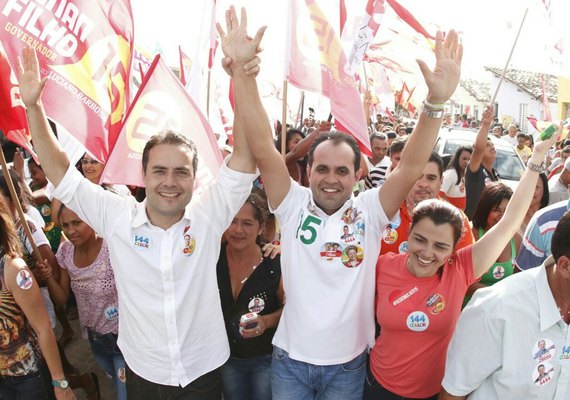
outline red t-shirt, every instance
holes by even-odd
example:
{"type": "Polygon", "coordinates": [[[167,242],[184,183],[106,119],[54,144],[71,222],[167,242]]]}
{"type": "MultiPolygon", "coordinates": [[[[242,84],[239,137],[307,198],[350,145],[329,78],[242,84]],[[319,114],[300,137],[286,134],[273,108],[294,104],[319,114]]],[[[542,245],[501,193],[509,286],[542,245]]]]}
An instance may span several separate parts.
{"type": "Polygon", "coordinates": [[[407,254],[387,254],[379,257],[377,268],[377,317],[381,328],[381,332],[370,354],[371,369],[377,381],[385,388],[403,397],[430,397],[440,392],[445,366],[446,352],[461,311],[461,307],[467,288],[476,280],[473,274],[472,255],[472,245],[460,250],[450,258],[451,262],[442,267],[441,273],[427,278],[419,278],[411,274],[406,267],[407,254]]]}

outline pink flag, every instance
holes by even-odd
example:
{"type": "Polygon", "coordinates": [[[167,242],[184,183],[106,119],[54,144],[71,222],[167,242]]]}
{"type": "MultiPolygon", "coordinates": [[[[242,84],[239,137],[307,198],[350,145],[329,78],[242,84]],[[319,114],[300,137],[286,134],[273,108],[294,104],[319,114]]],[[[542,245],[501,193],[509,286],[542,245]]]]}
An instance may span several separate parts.
{"type": "Polygon", "coordinates": [[[292,0],[289,45],[289,58],[286,64],[286,79],[292,84],[301,89],[319,93],[329,98],[331,102],[331,111],[336,121],[346,128],[347,132],[354,136],[359,143],[361,149],[366,155],[371,155],[368,133],[364,111],[354,76],[348,72],[348,64],[338,36],[320,8],[314,0],[292,0]]]}
{"type": "Polygon", "coordinates": [[[542,97],[543,116],[543,120],[546,121],[552,121],[551,113],[550,110],[550,106],[547,94],[546,93],[546,89],[545,84],[546,86],[545,78],[544,74],[541,74],[542,97]]]}
{"type": "Polygon", "coordinates": [[[6,57],[1,42],[0,44],[0,111],[0,129],[8,139],[22,147],[32,154],[33,158],[37,161],[37,157],[33,149],[30,141],[31,139],[27,123],[25,108],[23,103],[20,98],[19,88],[17,79],[6,57]]]}
{"type": "Polygon", "coordinates": [[[197,189],[212,181],[216,176],[222,161],[215,137],[207,120],[181,83],[162,60],[158,54],[145,77],[145,79],[127,115],[119,137],[102,175],[101,182],[143,186],[141,162],[142,152],[146,143],[150,137],[164,129],[171,129],[182,134],[193,141],[198,149],[199,165],[196,177],[197,189]]]}
{"type": "Polygon", "coordinates": [[[14,65],[24,46],[31,46],[38,55],[41,77],[48,77],[49,81],[42,95],[42,100],[48,116],[67,130],[99,160],[106,161],[123,121],[124,112],[129,104],[128,92],[133,36],[133,24],[130,0],[71,0],[61,1],[29,0],[23,1],[11,0],[2,2],[0,8],[0,39],[4,44],[8,60],[14,65]]]}
{"type": "Polygon", "coordinates": [[[346,24],[347,16],[347,12],[346,7],[345,0],[340,0],[340,4],[339,5],[340,9],[339,13],[340,17],[339,19],[340,25],[339,36],[343,37],[342,36],[345,24],[346,24]]]}

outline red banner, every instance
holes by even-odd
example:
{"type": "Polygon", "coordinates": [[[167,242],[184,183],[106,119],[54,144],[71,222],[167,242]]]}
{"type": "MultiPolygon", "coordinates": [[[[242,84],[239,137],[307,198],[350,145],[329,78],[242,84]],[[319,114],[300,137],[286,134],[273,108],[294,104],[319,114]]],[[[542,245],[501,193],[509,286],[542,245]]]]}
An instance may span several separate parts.
{"type": "Polygon", "coordinates": [[[0,39],[4,45],[10,63],[14,65],[24,46],[35,48],[39,60],[41,77],[48,77],[49,81],[42,96],[47,115],[66,129],[99,160],[106,161],[119,131],[128,101],[128,77],[133,39],[133,25],[131,8],[129,0],[6,0],[0,8],[0,39]]]}
{"type": "Polygon", "coordinates": [[[37,161],[37,157],[30,142],[31,138],[29,132],[24,105],[20,98],[19,85],[16,77],[5,55],[4,50],[0,42],[0,111],[0,129],[8,139],[25,148],[37,161]]]}
{"type": "Polygon", "coordinates": [[[101,182],[143,186],[141,162],[143,149],[146,143],[151,136],[165,129],[170,129],[185,136],[194,142],[198,148],[199,160],[196,178],[197,189],[212,181],[217,174],[222,161],[221,154],[210,126],[206,118],[178,79],[161,59],[158,54],[148,71],[136,97],[127,115],[119,137],[102,175],[101,182]]]}
{"type": "Polygon", "coordinates": [[[336,120],[359,142],[360,148],[366,155],[371,155],[368,133],[364,111],[354,75],[349,73],[347,58],[341,46],[340,39],[315,0],[292,0],[291,18],[289,59],[287,63],[287,78],[290,83],[301,89],[316,92],[328,97],[331,102],[331,112],[336,120]]]}

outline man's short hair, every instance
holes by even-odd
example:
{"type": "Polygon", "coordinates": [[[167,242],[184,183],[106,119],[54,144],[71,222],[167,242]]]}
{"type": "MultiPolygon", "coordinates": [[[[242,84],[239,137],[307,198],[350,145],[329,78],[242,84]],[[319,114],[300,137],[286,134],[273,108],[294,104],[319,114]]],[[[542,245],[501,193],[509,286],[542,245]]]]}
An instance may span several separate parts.
{"type": "Polygon", "coordinates": [[[427,163],[432,162],[433,162],[437,165],[439,173],[439,177],[442,178],[444,167],[444,162],[442,158],[439,154],[434,151],[433,151],[430,156],[427,163]]]}
{"type": "Polygon", "coordinates": [[[389,131],[385,132],[385,133],[388,139],[396,139],[397,137],[397,136],[396,132],[392,131],[389,131]]]}
{"type": "Polygon", "coordinates": [[[386,141],[387,140],[387,136],[384,133],[380,132],[374,132],[369,135],[370,144],[372,145],[372,143],[374,139],[378,139],[382,141],[386,141]]]}
{"type": "Polygon", "coordinates": [[[555,262],[557,262],[559,258],[563,256],[570,257],[570,211],[567,211],[558,223],[555,230],[551,240],[551,251],[554,258],[555,262]]]}
{"type": "Polygon", "coordinates": [[[193,174],[196,175],[198,164],[197,149],[194,143],[190,140],[182,135],[171,130],[167,129],[160,132],[152,136],[145,145],[142,156],[142,161],[143,173],[146,173],[146,169],[148,164],[150,151],[154,146],[165,144],[186,147],[191,152],[193,157],[192,162],[193,174]]]}
{"type": "Polygon", "coordinates": [[[308,154],[308,165],[312,167],[314,152],[319,145],[324,142],[330,140],[332,141],[334,145],[338,145],[342,143],[345,143],[349,145],[353,151],[354,155],[354,171],[360,170],[361,154],[358,144],[355,139],[351,136],[343,132],[339,131],[332,131],[330,132],[324,133],[318,136],[313,143],[310,148],[308,154]]]}
{"type": "Polygon", "coordinates": [[[407,138],[403,137],[400,137],[393,141],[390,147],[389,152],[390,155],[402,152],[404,148],[407,141],[407,138]]]}
{"type": "Polygon", "coordinates": [[[518,138],[516,139],[520,139],[521,138],[526,140],[527,138],[528,140],[528,136],[524,133],[520,132],[521,133],[518,133],[516,137],[518,138]]]}

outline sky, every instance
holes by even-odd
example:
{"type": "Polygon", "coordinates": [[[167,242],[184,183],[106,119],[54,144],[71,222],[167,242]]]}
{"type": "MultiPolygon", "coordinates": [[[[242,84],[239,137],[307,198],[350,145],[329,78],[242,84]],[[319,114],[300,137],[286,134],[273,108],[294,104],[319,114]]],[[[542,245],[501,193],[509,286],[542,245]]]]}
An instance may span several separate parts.
{"type": "MultiPolygon", "coordinates": [[[[462,78],[471,78],[483,81],[490,81],[491,75],[484,70],[484,65],[503,68],[522,20],[525,9],[530,7],[509,67],[538,72],[560,74],[559,70],[550,65],[546,43],[554,44],[565,34],[565,47],[569,49],[566,53],[570,56],[570,33],[553,27],[564,27],[564,18],[570,15],[570,0],[550,0],[551,6],[550,21],[546,17],[546,12],[541,0],[398,0],[430,31],[454,29],[459,30],[465,48],[462,66],[462,78]]],[[[178,65],[178,48],[179,44],[188,53],[193,53],[198,41],[205,47],[210,21],[209,13],[211,0],[194,0],[190,1],[164,0],[157,2],[145,0],[131,0],[135,21],[135,39],[151,52],[160,50],[169,64],[174,66],[178,65]]],[[[268,26],[263,42],[261,73],[259,78],[280,87],[282,82],[289,4],[291,0],[217,0],[217,20],[224,24],[224,10],[230,5],[245,6],[248,12],[248,23],[250,35],[263,24],[268,26]]],[[[433,66],[435,58],[430,54],[403,49],[400,56],[402,61],[413,67],[417,85],[423,84],[415,59],[420,57],[433,66]]],[[[357,25],[367,0],[345,0],[349,14],[353,16],[353,25],[357,25]]],[[[295,89],[290,89],[290,104],[295,104],[301,93],[295,89]]],[[[318,0],[319,4],[328,5],[337,4],[339,0],[318,0]]],[[[206,52],[196,50],[195,57],[203,57],[206,52]]],[[[570,66],[565,72],[570,73],[570,66]]],[[[221,55],[218,50],[218,60],[221,55]]],[[[338,9],[335,5],[331,9],[338,9]]]]}

